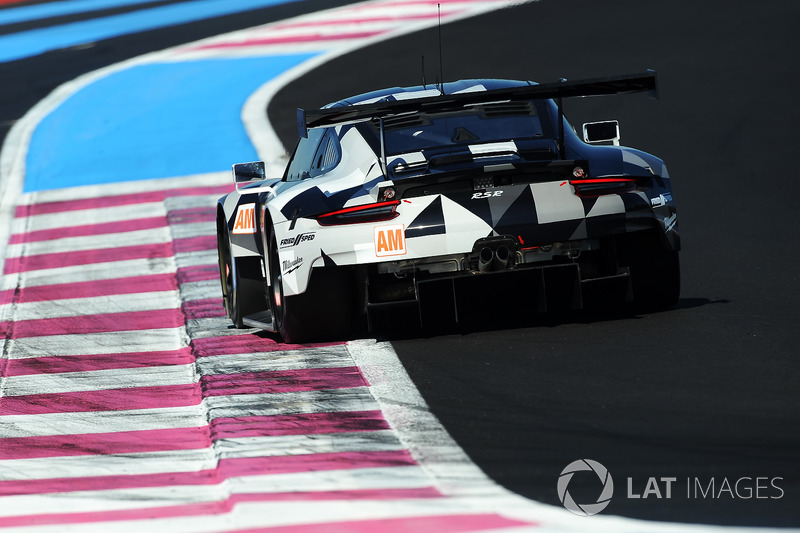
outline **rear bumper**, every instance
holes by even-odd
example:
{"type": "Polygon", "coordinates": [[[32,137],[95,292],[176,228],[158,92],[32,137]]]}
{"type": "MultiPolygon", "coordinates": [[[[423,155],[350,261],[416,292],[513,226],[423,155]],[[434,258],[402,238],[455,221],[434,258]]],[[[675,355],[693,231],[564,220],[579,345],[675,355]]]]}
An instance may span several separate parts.
{"type": "Polygon", "coordinates": [[[493,272],[471,273],[461,273],[454,275],[439,275],[431,278],[410,280],[403,292],[406,297],[384,301],[367,286],[366,314],[370,325],[385,322],[385,317],[401,310],[418,315],[421,326],[444,326],[475,322],[481,314],[491,313],[497,309],[511,310],[514,314],[528,316],[539,314],[564,312],[583,309],[593,299],[612,297],[621,302],[631,300],[630,277],[628,269],[623,267],[618,273],[582,280],[579,264],[574,263],[520,268],[493,272]]]}

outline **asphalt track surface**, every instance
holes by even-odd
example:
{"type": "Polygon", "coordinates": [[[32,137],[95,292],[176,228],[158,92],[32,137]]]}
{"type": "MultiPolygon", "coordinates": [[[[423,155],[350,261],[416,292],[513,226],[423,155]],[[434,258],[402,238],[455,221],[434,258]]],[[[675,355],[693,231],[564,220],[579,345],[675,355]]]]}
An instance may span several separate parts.
{"type": "MultiPolygon", "coordinates": [[[[660,155],[670,168],[682,235],[682,296],[674,310],[633,316],[578,315],[519,321],[514,316],[526,303],[511,299],[507,310],[475,308],[487,320],[481,329],[394,339],[393,347],[433,412],[473,460],[495,481],[526,497],[558,506],[556,482],[563,468],[576,459],[589,458],[605,464],[615,481],[615,496],[603,513],[670,521],[759,526],[797,526],[800,522],[800,367],[798,356],[800,228],[794,184],[800,68],[791,55],[800,48],[796,24],[800,17],[800,5],[792,0],[745,2],[544,0],[442,27],[443,79],[493,77],[553,81],[563,77],[574,79],[657,69],[661,98],[619,97],[567,103],[567,113],[573,122],[619,118],[623,143],[660,155]],[[669,499],[663,478],[676,478],[669,499]],[[659,492],[644,490],[653,477],[659,492]],[[732,490],[739,479],[739,492],[724,490],[726,480],[732,490]]],[[[379,87],[420,84],[423,54],[429,83],[438,76],[438,34],[431,30],[388,41],[328,63],[286,87],[271,103],[270,116],[285,144],[294,143],[294,108],[315,106],[379,87]]],[[[585,481],[583,501],[595,500],[601,487],[596,478],[585,481]]]]}
{"type": "MultiPolygon", "coordinates": [[[[514,323],[510,312],[474,331],[394,340],[394,348],[436,415],[481,469],[504,486],[533,499],[559,505],[554,485],[562,468],[577,458],[592,458],[606,465],[617,483],[616,497],[604,513],[660,520],[783,526],[800,524],[800,418],[796,358],[797,230],[792,198],[793,126],[799,118],[792,92],[798,81],[798,67],[782,57],[799,47],[794,25],[800,12],[794,3],[773,1],[738,6],[725,3],[558,2],[547,0],[443,27],[444,78],[501,77],[549,80],[658,69],[662,99],[656,102],[636,97],[570,104],[570,116],[576,124],[585,118],[620,118],[624,142],[662,156],[670,166],[683,236],[683,294],[676,310],[649,315],[549,317],[536,322],[514,323]],[[773,486],[764,491],[768,498],[688,498],[677,483],[672,498],[624,499],[626,477],[633,479],[633,492],[641,495],[650,476],[718,482],[748,477],[780,478],[782,498],[773,486]]],[[[253,13],[105,41],[91,48],[62,51],[4,65],[0,115],[3,136],[12,122],[59,84],[105,64],[194,39],[279,18],[332,3],[310,1],[253,13]]],[[[430,30],[345,56],[287,87],[274,102],[271,114],[288,145],[294,141],[294,108],[309,107],[377,87],[419,83],[421,55],[425,54],[429,81],[436,76],[437,34],[430,30]]]]}

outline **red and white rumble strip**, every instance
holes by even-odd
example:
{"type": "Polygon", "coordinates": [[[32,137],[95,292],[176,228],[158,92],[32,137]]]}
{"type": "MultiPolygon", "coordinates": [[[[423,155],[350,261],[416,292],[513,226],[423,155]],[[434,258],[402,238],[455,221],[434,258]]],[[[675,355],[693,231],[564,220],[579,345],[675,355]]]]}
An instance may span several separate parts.
{"type": "MultiPolygon", "coordinates": [[[[0,242],[4,244],[0,282],[0,531],[263,531],[287,533],[336,532],[586,531],[587,519],[518,497],[493,484],[473,465],[429,411],[388,344],[371,340],[315,345],[286,345],[257,330],[232,330],[222,308],[217,265],[214,215],[215,199],[232,189],[229,172],[20,194],[27,143],[40,120],[78,89],[108,73],[142,61],[176,61],[209,56],[282,53],[323,48],[329,51],[265,86],[249,100],[241,116],[261,156],[276,166],[283,151],[264,117],[265,103],[281,84],[329,58],[366,43],[436,24],[438,0],[385,0],[354,5],[179,47],[92,73],[62,86],[14,126],[0,154],[0,242]]],[[[508,0],[441,0],[443,22],[514,4],[508,0]]],[[[597,531],[671,530],[675,528],[608,517],[593,517],[590,528],[597,531]]]]}
{"type": "MultiPolygon", "coordinates": [[[[3,375],[0,403],[0,529],[59,529],[71,524],[82,530],[138,530],[143,526],[172,531],[205,531],[276,527],[281,531],[331,530],[401,530],[471,531],[532,525],[532,521],[502,514],[484,504],[474,507],[477,493],[460,502],[447,496],[390,426],[347,344],[286,345],[256,331],[230,330],[221,306],[214,237],[214,200],[230,189],[228,174],[192,177],[190,188],[185,180],[166,180],[42,192],[26,195],[16,210],[6,255],[0,301],[3,375]]],[[[362,340],[354,352],[375,348],[362,340]]],[[[497,490],[489,483],[489,494],[496,498],[497,490]]]]}

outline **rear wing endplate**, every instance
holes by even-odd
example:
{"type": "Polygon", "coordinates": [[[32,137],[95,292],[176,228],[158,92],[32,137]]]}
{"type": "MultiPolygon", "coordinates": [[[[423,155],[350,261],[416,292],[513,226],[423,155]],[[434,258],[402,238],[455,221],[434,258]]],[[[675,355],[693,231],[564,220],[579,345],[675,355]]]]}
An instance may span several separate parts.
{"type": "Polygon", "coordinates": [[[474,105],[486,102],[540,99],[554,99],[558,101],[565,98],[611,95],[641,92],[648,92],[653,99],[659,97],[655,70],[648,70],[644,73],[571,81],[562,81],[533,85],[419,98],[348,106],[341,106],[309,111],[297,109],[297,124],[300,137],[307,137],[308,129],[327,127],[360,122],[371,119],[406,113],[423,112],[444,112],[458,110],[470,105],[474,105]]]}

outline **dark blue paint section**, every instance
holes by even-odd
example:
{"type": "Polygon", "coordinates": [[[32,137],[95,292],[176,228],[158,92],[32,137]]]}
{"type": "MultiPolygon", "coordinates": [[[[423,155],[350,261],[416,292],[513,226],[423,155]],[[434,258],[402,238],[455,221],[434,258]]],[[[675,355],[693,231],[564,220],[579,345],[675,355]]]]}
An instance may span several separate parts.
{"type": "Polygon", "coordinates": [[[310,54],[139,65],[110,75],[87,86],[68,99],[41,122],[34,132],[27,155],[25,192],[74,186],[189,175],[228,170],[234,162],[254,160],[258,157],[241,120],[241,110],[248,97],[266,81],[309,58],[310,54]]]}
{"type": "Polygon", "coordinates": [[[196,0],[123,14],[10,34],[0,37],[0,63],[21,59],[54,50],[87,44],[110,38],[241,12],[297,1],[299,0],[196,0]]]}
{"type": "Polygon", "coordinates": [[[86,13],[99,10],[123,7],[153,2],[153,0],[64,0],[62,1],[8,8],[0,11],[0,25],[31,21],[54,17],[86,13]]]}

